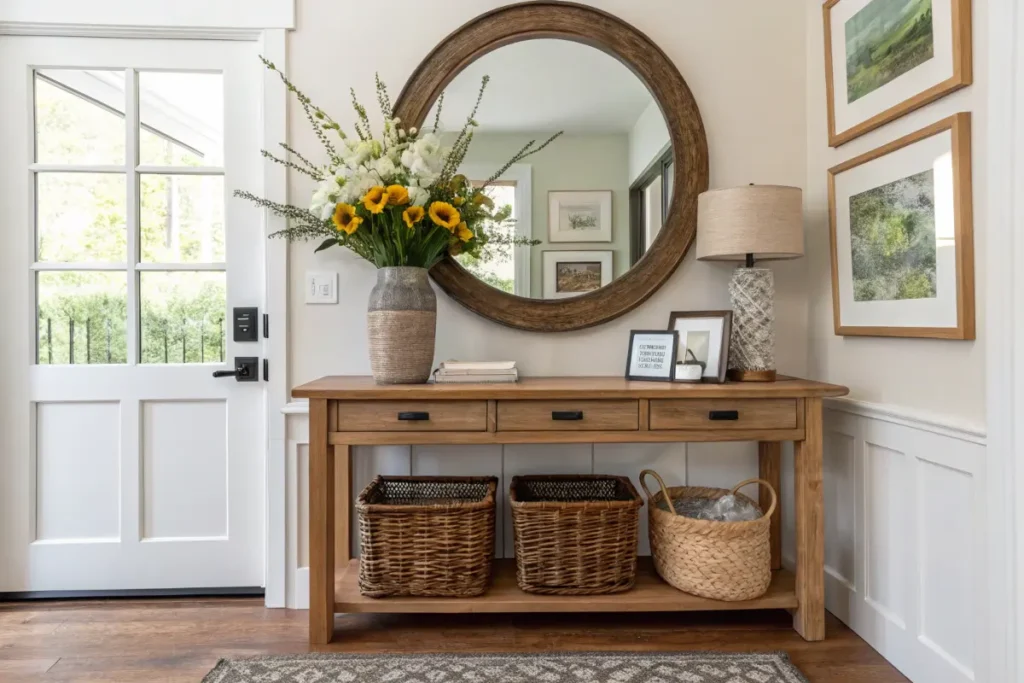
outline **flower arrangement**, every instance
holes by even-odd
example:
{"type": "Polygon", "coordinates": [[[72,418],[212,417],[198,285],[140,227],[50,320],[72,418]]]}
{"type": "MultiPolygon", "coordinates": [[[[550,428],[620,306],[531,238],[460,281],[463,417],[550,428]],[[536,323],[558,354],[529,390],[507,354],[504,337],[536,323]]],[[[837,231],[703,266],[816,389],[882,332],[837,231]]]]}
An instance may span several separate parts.
{"type": "Polygon", "coordinates": [[[510,224],[511,206],[497,208],[485,190],[513,164],[545,148],[562,133],[556,133],[539,145],[531,140],[480,186],[474,186],[465,176],[457,173],[473,140],[476,114],[490,78],[484,77],[473,109],[451,145],[444,146],[440,124],[443,93],[430,132],[406,127],[394,115],[387,89],[378,76],[375,89],[383,121],[378,137],[373,134],[368,114],[351,89],[352,101],[357,117],[353,136],[345,134],[340,125],[318,107],[269,61],[260,57],[266,67],[277,73],[299,102],[330,160],[320,167],[286,144],[280,146],[298,161],[280,159],[264,149],[263,155],[313,179],[317,184],[308,208],[276,203],[241,190],[234,193],[291,220],[287,228],[271,235],[291,240],[321,240],[316,252],[339,244],[379,267],[405,266],[431,268],[448,254],[466,253],[486,260],[488,249],[534,242],[514,237],[510,231],[492,228],[510,224]]]}

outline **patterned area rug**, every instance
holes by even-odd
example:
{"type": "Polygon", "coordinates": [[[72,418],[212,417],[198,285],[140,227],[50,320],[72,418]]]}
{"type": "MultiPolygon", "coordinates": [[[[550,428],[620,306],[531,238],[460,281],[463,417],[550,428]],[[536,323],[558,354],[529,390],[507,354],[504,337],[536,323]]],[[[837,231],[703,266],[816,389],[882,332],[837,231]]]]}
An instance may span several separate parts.
{"type": "Polygon", "coordinates": [[[809,683],[783,653],[751,653],[729,654],[685,652],[665,654],[602,653],[481,655],[342,655],[318,654],[222,660],[204,679],[203,683],[603,683],[809,683]]]}

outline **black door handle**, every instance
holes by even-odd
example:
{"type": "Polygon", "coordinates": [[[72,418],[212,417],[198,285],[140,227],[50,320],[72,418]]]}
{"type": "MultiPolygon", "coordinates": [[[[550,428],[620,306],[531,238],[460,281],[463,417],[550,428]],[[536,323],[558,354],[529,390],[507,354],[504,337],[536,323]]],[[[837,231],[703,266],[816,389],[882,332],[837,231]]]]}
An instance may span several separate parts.
{"type": "Polygon", "coordinates": [[[583,411],[552,411],[551,416],[552,420],[563,421],[578,421],[583,419],[583,411]]]}
{"type": "Polygon", "coordinates": [[[254,382],[259,380],[258,365],[259,358],[255,357],[235,357],[234,362],[235,370],[218,370],[213,372],[212,376],[216,378],[233,377],[240,382],[254,382]]]}
{"type": "Polygon", "coordinates": [[[737,410],[714,410],[709,412],[709,420],[716,421],[734,421],[739,419],[739,414],[737,410]]]}
{"type": "Polygon", "coordinates": [[[421,412],[411,411],[409,412],[399,412],[397,415],[397,419],[401,421],[429,421],[429,412],[421,412]]]}
{"type": "Polygon", "coordinates": [[[249,368],[246,366],[241,366],[233,370],[220,370],[212,372],[212,376],[216,378],[229,377],[243,378],[249,376],[249,368]]]}

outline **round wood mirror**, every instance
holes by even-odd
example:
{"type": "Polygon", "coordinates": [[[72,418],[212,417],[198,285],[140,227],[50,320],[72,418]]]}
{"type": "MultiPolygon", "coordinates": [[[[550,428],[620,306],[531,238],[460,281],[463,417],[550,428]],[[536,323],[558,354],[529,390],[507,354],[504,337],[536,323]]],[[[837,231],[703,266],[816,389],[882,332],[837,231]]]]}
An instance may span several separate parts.
{"type": "Polygon", "coordinates": [[[514,229],[533,242],[511,248],[505,261],[482,264],[449,256],[430,271],[433,278],[451,297],[479,315],[514,328],[545,332],[573,330],[600,324],[632,310],[655,292],[679,265],[696,236],[697,196],[708,187],[708,148],[698,107],[682,76],[664,53],[642,33],[612,15],[585,6],[559,2],[533,2],[502,7],[474,19],[443,40],[415,70],[394,106],[404,125],[419,127],[438,119],[442,130],[459,130],[478,93],[483,74],[490,76],[470,151],[460,171],[475,183],[490,177],[475,168],[498,169],[527,139],[545,140],[553,131],[565,133],[542,151],[506,173],[493,185],[494,200],[514,204],[514,229]],[[440,118],[435,108],[444,92],[440,118]]]}

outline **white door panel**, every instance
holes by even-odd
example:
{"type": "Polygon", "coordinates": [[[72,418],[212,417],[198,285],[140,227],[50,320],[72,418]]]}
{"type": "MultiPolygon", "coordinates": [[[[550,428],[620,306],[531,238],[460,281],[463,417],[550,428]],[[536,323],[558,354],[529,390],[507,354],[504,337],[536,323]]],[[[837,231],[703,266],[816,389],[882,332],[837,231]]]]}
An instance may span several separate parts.
{"type": "Polygon", "coordinates": [[[263,585],[264,566],[264,383],[212,377],[213,371],[231,369],[235,356],[262,356],[262,342],[235,343],[230,332],[230,310],[236,306],[262,306],[264,287],[263,217],[255,207],[231,196],[234,189],[261,190],[260,95],[262,72],[254,42],[0,37],[0,217],[6,248],[0,251],[0,301],[7,327],[0,344],[0,591],[149,589],[263,585]]]}

